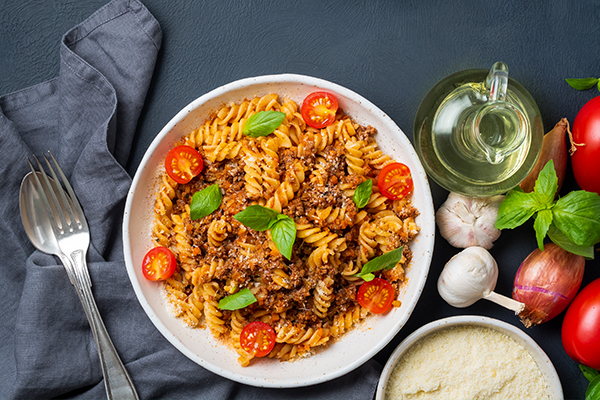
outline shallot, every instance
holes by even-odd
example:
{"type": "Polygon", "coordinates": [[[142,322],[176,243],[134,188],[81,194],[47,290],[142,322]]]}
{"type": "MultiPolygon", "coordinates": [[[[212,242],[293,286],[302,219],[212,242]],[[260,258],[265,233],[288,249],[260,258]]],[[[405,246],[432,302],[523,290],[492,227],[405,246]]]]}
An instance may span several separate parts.
{"type": "Polygon", "coordinates": [[[546,322],[560,314],[569,304],[577,293],[582,282],[585,264],[584,257],[570,253],[553,243],[549,243],[544,246],[544,252],[537,248],[524,260],[516,273],[512,297],[516,300],[525,304],[525,309],[519,315],[524,325],[528,327],[546,322]]]}
{"type": "Polygon", "coordinates": [[[564,181],[567,165],[567,147],[565,139],[566,132],[569,131],[569,138],[573,148],[573,143],[570,132],[568,120],[563,117],[555,126],[552,130],[544,135],[542,149],[539,157],[534,167],[527,177],[520,183],[520,187],[527,193],[533,191],[536,181],[540,172],[549,160],[553,160],[558,179],[558,188],[557,192],[559,192],[564,181]]]}

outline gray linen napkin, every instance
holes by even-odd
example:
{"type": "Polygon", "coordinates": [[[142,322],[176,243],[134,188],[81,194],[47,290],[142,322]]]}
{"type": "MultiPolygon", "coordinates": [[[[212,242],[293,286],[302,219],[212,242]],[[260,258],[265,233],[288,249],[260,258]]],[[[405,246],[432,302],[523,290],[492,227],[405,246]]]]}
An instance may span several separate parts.
{"type": "Polygon", "coordinates": [[[113,0],[82,23],[65,34],[61,43],[59,76],[50,81],[0,97],[0,184],[2,188],[0,206],[0,260],[1,265],[0,282],[0,398],[74,398],[101,399],[106,397],[102,375],[94,340],[77,295],[58,259],[35,250],[28,240],[21,224],[18,206],[19,184],[28,171],[26,157],[50,150],[59,161],[76,192],[88,219],[92,237],[88,260],[95,299],[114,344],[131,376],[141,398],[206,399],[234,398],[263,399],[327,398],[372,399],[381,366],[373,361],[339,379],[313,387],[293,389],[266,389],[244,386],[213,374],[187,359],[165,340],[154,327],[138,303],[126,273],[123,257],[121,227],[124,202],[131,180],[124,167],[129,155],[137,123],[160,49],[162,34],[158,23],[138,0],[113,0]]]}

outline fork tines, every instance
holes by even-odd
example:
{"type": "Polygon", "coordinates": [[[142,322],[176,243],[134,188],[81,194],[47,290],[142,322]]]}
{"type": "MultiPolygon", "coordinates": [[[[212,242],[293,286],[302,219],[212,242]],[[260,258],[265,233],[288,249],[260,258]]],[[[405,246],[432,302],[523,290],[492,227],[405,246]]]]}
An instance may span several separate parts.
{"type": "Polygon", "coordinates": [[[33,156],[39,168],[39,172],[36,171],[31,161],[27,158],[29,164],[39,193],[45,204],[49,214],[55,218],[50,218],[52,225],[60,230],[64,230],[74,222],[80,227],[83,214],[81,207],[69,182],[53,155],[48,150],[48,153],[58,173],[58,176],[46,155],[43,156],[54,183],[53,185],[37,157],[33,156]],[[61,180],[68,193],[68,197],[61,185],[61,180]],[[42,176],[41,182],[38,175],[42,176]],[[67,210],[67,216],[63,211],[67,210]]]}

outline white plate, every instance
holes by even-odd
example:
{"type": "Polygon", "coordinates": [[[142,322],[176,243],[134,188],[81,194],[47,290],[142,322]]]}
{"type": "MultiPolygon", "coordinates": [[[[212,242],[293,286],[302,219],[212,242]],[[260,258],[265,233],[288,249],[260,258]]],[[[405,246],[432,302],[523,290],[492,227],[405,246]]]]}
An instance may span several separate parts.
{"type": "Polygon", "coordinates": [[[389,378],[395,366],[409,348],[419,340],[429,334],[434,332],[451,326],[470,325],[481,326],[493,329],[505,334],[524,347],[531,355],[537,364],[548,384],[551,397],[554,400],[563,400],[563,393],[561,383],[558,375],[551,361],[542,349],[533,339],[520,329],[512,325],[502,321],[487,317],[466,315],[468,316],[460,316],[450,317],[431,322],[418,329],[403,340],[393,353],[386,364],[380,378],[376,394],[376,400],[385,400],[385,395],[389,378]]]}
{"type": "Polygon", "coordinates": [[[128,274],[141,305],[158,330],[178,349],[189,358],[212,372],[241,383],[265,387],[281,387],[304,386],[320,383],[343,375],[362,365],[386,345],[406,323],[420,296],[427,277],[433,251],[435,226],[433,205],[426,174],[409,140],[392,120],[372,103],[352,91],[333,83],[319,79],[300,75],[282,74],[243,79],[218,88],[198,98],[178,113],[161,131],[151,144],[141,161],[127,197],[123,226],[125,259],[128,274]],[[253,360],[249,367],[240,367],[235,351],[217,342],[207,329],[193,329],[184,325],[182,321],[169,314],[159,285],[143,278],[140,265],[145,254],[152,246],[151,231],[155,195],[166,154],[180,138],[204,122],[212,112],[229,103],[273,93],[290,98],[300,104],[305,97],[317,89],[322,89],[334,93],[342,109],[358,123],[371,125],[377,129],[376,141],[384,152],[409,166],[412,172],[415,189],[412,201],[421,213],[416,220],[421,229],[411,246],[414,255],[411,267],[407,270],[408,284],[404,292],[398,295],[403,305],[384,316],[374,316],[320,353],[291,362],[281,362],[269,358],[253,360]]]}

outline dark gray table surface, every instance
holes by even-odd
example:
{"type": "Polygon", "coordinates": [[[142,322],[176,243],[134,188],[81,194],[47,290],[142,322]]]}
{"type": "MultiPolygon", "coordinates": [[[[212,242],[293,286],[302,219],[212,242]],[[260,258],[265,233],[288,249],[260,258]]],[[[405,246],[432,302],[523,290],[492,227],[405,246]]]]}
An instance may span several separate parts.
{"type": "MultiPolygon", "coordinates": [[[[153,80],[140,121],[127,171],[133,175],[149,144],[165,124],[182,108],[199,96],[217,87],[240,78],[279,73],[297,73],[326,79],[351,89],[370,100],[390,116],[411,140],[415,114],[422,98],[435,83],[451,73],[470,68],[489,68],[496,61],[504,61],[510,67],[510,76],[526,86],[539,105],[546,132],[564,116],[572,122],[581,106],[599,93],[594,90],[579,92],[569,87],[563,78],[600,76],[598,53],[600,46],[600,1],[506,1],[295,1],[201,1],[145,0],[145,4],[161,24],[164,37],[153,80]]],[[[68,1],[24,0],[2,0],[0,4],[0,93],[5,94],[52,78],[59,72],[59,40],[65,32],[105,4],[106,0],[68,1]]],[[[521,323],[511,312],[489,302],[481,301],[466,309],[455,309],[445,303],[436,292],[436,280],[446,261],[457,251],[438,235],[428,280],[423,294],[410,320],[389,345],[374,357],[383,365],[396,346],[410,333],[428,322],[452,315],[475,314],[497,318],[522,328],[521,323]]],[[[559,374],[566,399],[583,399],[587,382],[574,362],[565,355],[560,339],[562,316],[526,331],[547,353],[559,374]]],[[[528,224],[512,232],[503,234],[491,251],[501,267],[496,292],[510,296],[514,274],[520,263],[536,246],[532,226],[528,224]]],[[[600,277],[600,260],[587,261],[583,285],[600,277]]],[[[442,204],[448,193],[430,180],[435,209],[442,204]]],[[[578,188],[569,169],[562,193],[578,188]]]]}

